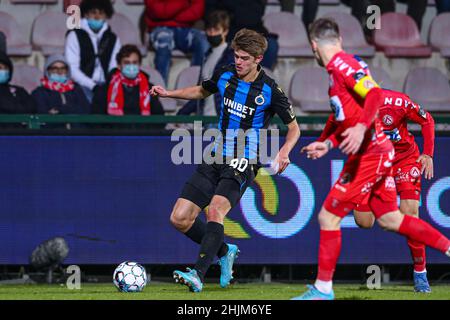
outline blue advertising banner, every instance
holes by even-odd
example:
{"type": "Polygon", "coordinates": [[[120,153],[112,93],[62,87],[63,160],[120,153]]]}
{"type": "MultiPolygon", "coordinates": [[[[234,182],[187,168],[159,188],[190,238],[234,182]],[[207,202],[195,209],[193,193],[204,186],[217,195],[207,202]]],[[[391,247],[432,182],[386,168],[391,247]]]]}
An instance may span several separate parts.
{"type": "MultiPolygon", "coordinates": [[[[148,264],[177,263],[194,263],[199,247],[173,228],[169,221],[171,210],[185,182],[195,169],[195,165],[174,164],[171,159],[172,148],[177,144],[168,137],[125,136],[1,136],[0,141],[0,208],[0,264],[26,264],[34,248],[43,241],[56,236],[62,236],[67,240],[70,250],[66,264],[115,264],[125,260],[133,260],[148,264]]],[[[314,161],[299,153],[300,148],[315,139],[303,137],[291,155],[291,164],[281,176],[259,175],[240,201],[239,205],[230,212],[225,222],[226,241],[238,244],[242,252],[237,262],[247,264],[308,264],[317,262],[319,231],[317,214],[333,182],[337,178],[346,157],[336,150],[322,159],[314,161]]],[[[351,215],[343,220],[343,245],[339,263],[410,263],[409,251],[404,237],[386,232],[376,225],[370,230],[358,230],[351,215]]],[[[432,181],[424,180],[420,211],[422,217],[450,238],[450,167],[446,162],[450,157],[450,138],[439,136],[436,140],[435,177],[432,181]]],[[[449,263],[449,259],[433,249],[428,249],[428,263],[449,263]]]]}

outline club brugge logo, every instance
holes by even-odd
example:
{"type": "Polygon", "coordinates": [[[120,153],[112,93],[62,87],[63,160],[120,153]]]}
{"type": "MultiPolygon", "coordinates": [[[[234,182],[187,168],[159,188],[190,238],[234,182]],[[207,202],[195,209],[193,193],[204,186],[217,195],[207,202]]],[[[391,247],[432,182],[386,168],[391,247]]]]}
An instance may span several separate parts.
{"type": "Polygon", "coordinates": [[[258,105],[263,105],[265,101],[265,100],[262,94],[258,95],[255,99],[255,103],[258,105]]]}
{"type": "Polygon", "coordinates": [[[388,115],[385,115],[383,118],[383,123],[388,126],[392,125],[393,121],[393,120],[392,116],[388,115]]]}

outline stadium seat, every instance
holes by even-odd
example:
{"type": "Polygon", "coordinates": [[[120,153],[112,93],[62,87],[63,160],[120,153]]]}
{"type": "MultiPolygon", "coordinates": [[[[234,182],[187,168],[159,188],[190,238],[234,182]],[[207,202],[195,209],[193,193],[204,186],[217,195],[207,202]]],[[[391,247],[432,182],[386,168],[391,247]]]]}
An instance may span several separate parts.
{"type": "Polygon", "coordinates": [[[21,32],[21,28],[15,18],[9,14],[5,12],[0,12],[0,29],[5,35],[7,39],[7,50],[9,55],[14,56],[30,56],[32,52],[31,45],[26,42],[21,32]]]}
{"type": "Polygon", "coordinates": [[[382,15],[380,21],[382,28],[374,30],[374,42],[378,50],[383,51],[386,57],[399,58],[399,57],[412,58],[421,58],[430,57],[432,52],[430,47],[425,45],[421,40],[417,25],[411,17],[405,14],[390,12],[382,15]]]}
{"type": "Polygon", "coordinates": [[[301,67],[296,71],[291,79],[289,91],[289,98],[296,110],[297,111],[299,109],[304,112],[330,112],[330,107],[328,93],[329,81],[329,77],[327,73],[323,68],[313,67],[301,67]]]}
{"type": "Polygon", "coordinates": [[[450,112],[450,88],[449,79],[438,69],[426,67],[420,67],[414,69],[409,72],[405,80],[404,87],[404,92],[410,96],[415,101],[422,105],[425,110],[437,112],[450,112]]]}
{"type": "Polygon", "coordinates": [[[133,44],[137,46],[140,50],[143,56],[147,56],[147,48],[143,45],[141,43],[138,30],[134,25],[132,21],[125,15],[120,13],[115,13],[112,17],[108,22],[111,27],[112,31],[116,33],[120,40],[122,45],[129,44],[133,44]]]}
{"type": "MultiPolygon", "coordinates": [[[[199,79],[200,73],[200,66],[191,66],[184,69],[178,74],[175,85],[175,89],[176,89],[193,86],[197,85],[199,79]]],[[[178,105],[181,106],[185,104],[187,100],[180,99],[176,99],[178,105]]]]}
{"type": "Polygon", "coordinates": [[[46,11],[37,16],[33,23],[31,41],[33,48],[41,51],[44,56],[48,56],[54,54],[64,54],[64,49],[65,35],[67,31],[66,24],[67,16],[61,12],[46,11]]]}
{"type": "Polygon", "coordinates": [[[381,67],[369,67],[372,76],[375,81],[383,88],[391,90],[395,90],[394,83],[392,79],[388,73],[381,67]]]}
{"type": "Polygon", "coordinates": [[[449,58],[450,56],[450,12],[445,12],[447,13],[442,13],[433,19],[430,26],[428,39],[429,43],[433,48],[435,50],[439,51],[443,57],[449,58]]]}
{"type": "MultiPolygon", "coordinates": [[[[159,72],[155,69],[148,66],[142,66],[141,69],[149,75],[149,80],[152,84],[157,85],[159,85],[165,87],[165,84],[163,79],[159,72]]],[[[160,98],[161,104],[163,105],[164,111],[175,111],[177,106],[176,102],[174,99],[168,98],[160,98]]]]}
{"type": "Polygon", "coordinates": [[[334,19],[338,25],[343,41],[344,48],[348,53],[355,54],[362,57],[373,57],[375,54],[375,48],[367,43],[365,39],[361,25],[357,19],[352,15],[348,13],[344,12],[330,12],[323,17],[328,17],[334,19]]]}
{"type": "Polygon", "coordinates": [[[276,79],[274,74],[272,70],[268,69],[269,68],[262,67],[262,68],[267,76],[268,76],[276,81],[278,80],[276,79]]]}
{"type": "Polygon", "coordinates": [[[57,0],[11,0],[9,1],[13,4],[35,4],[39,5],[46,4],[55,4],[59,1],[57,0]]]}
{"type": "Polygon", "coordinates": [[[13,77],[10,84],[18,85],[23,87],[30,93],[36,88],[40,85],[40,80],[43,76],[43,72],[36,67],[28,65],[22,64],[14,65],[13,77]]]}
{"type": "Polygon", "coordinates": [[[313,57],[313,55],[308,39],[306,31],[303,24],[298,16],[289,12],[273,12],[266,14],[263,18],[265,27],[271,32],[278,35],[279,50],[278,57],[313,57]]]}

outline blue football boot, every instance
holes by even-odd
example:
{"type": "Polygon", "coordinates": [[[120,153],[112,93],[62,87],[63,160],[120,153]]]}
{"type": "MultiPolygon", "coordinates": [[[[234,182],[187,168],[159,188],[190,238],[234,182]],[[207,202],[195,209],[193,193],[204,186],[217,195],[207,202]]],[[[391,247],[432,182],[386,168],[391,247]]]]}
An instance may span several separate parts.
{"type": "Polygon", "coordinates": [[[195,269],[193,269],[187,268],[187,272],[182,272],[177,270],[173,272],[173,277],[176,283],[179,283],[188,286],[190,291],[193,292],[201,292],[203,287],[203,284],[195,269]]]}
{"type": "Polygon", "coordinates": [[[231,244],[227,244],[228,248],[227,252],[224,256],[219,259],[219,264],[221,268],[220,285],[222,288],[226,288],[230,283],[230,282],[233,278],[233,272],[232,268],[235,260],[238,256],[239,250],[237,246],[231,244]]]}
{"type": "Polygon", "coordinates": [[[427,279],[427,273],[425,272],[420,273],[416,272],[414,272],[414,288],[415,292],[426,293],[431,293],[431,289],[427,279]]]}
{"type": "Polygon", "coordinates": [[[315,286],[311,285],[307,285],[308,291],[301,295],[293,298],[290,300],[334,300],[334,292],[332,291],[328,294],[322,292],[318,290],[315,286]]]}

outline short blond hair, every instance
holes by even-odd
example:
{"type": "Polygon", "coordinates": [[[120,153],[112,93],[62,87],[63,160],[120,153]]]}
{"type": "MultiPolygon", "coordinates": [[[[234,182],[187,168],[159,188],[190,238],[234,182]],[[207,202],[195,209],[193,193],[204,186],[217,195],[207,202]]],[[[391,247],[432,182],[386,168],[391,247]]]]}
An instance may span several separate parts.
{"type": "Polygon", "coordinates": [[[247,29],[245,28],[238,31],[232,41],[231,46],[234,50],[241,50],[246,52],[252,56],[256,57],[264,55],[268,45],[266,38],[261,34],[253,30],[247,29]]]}

